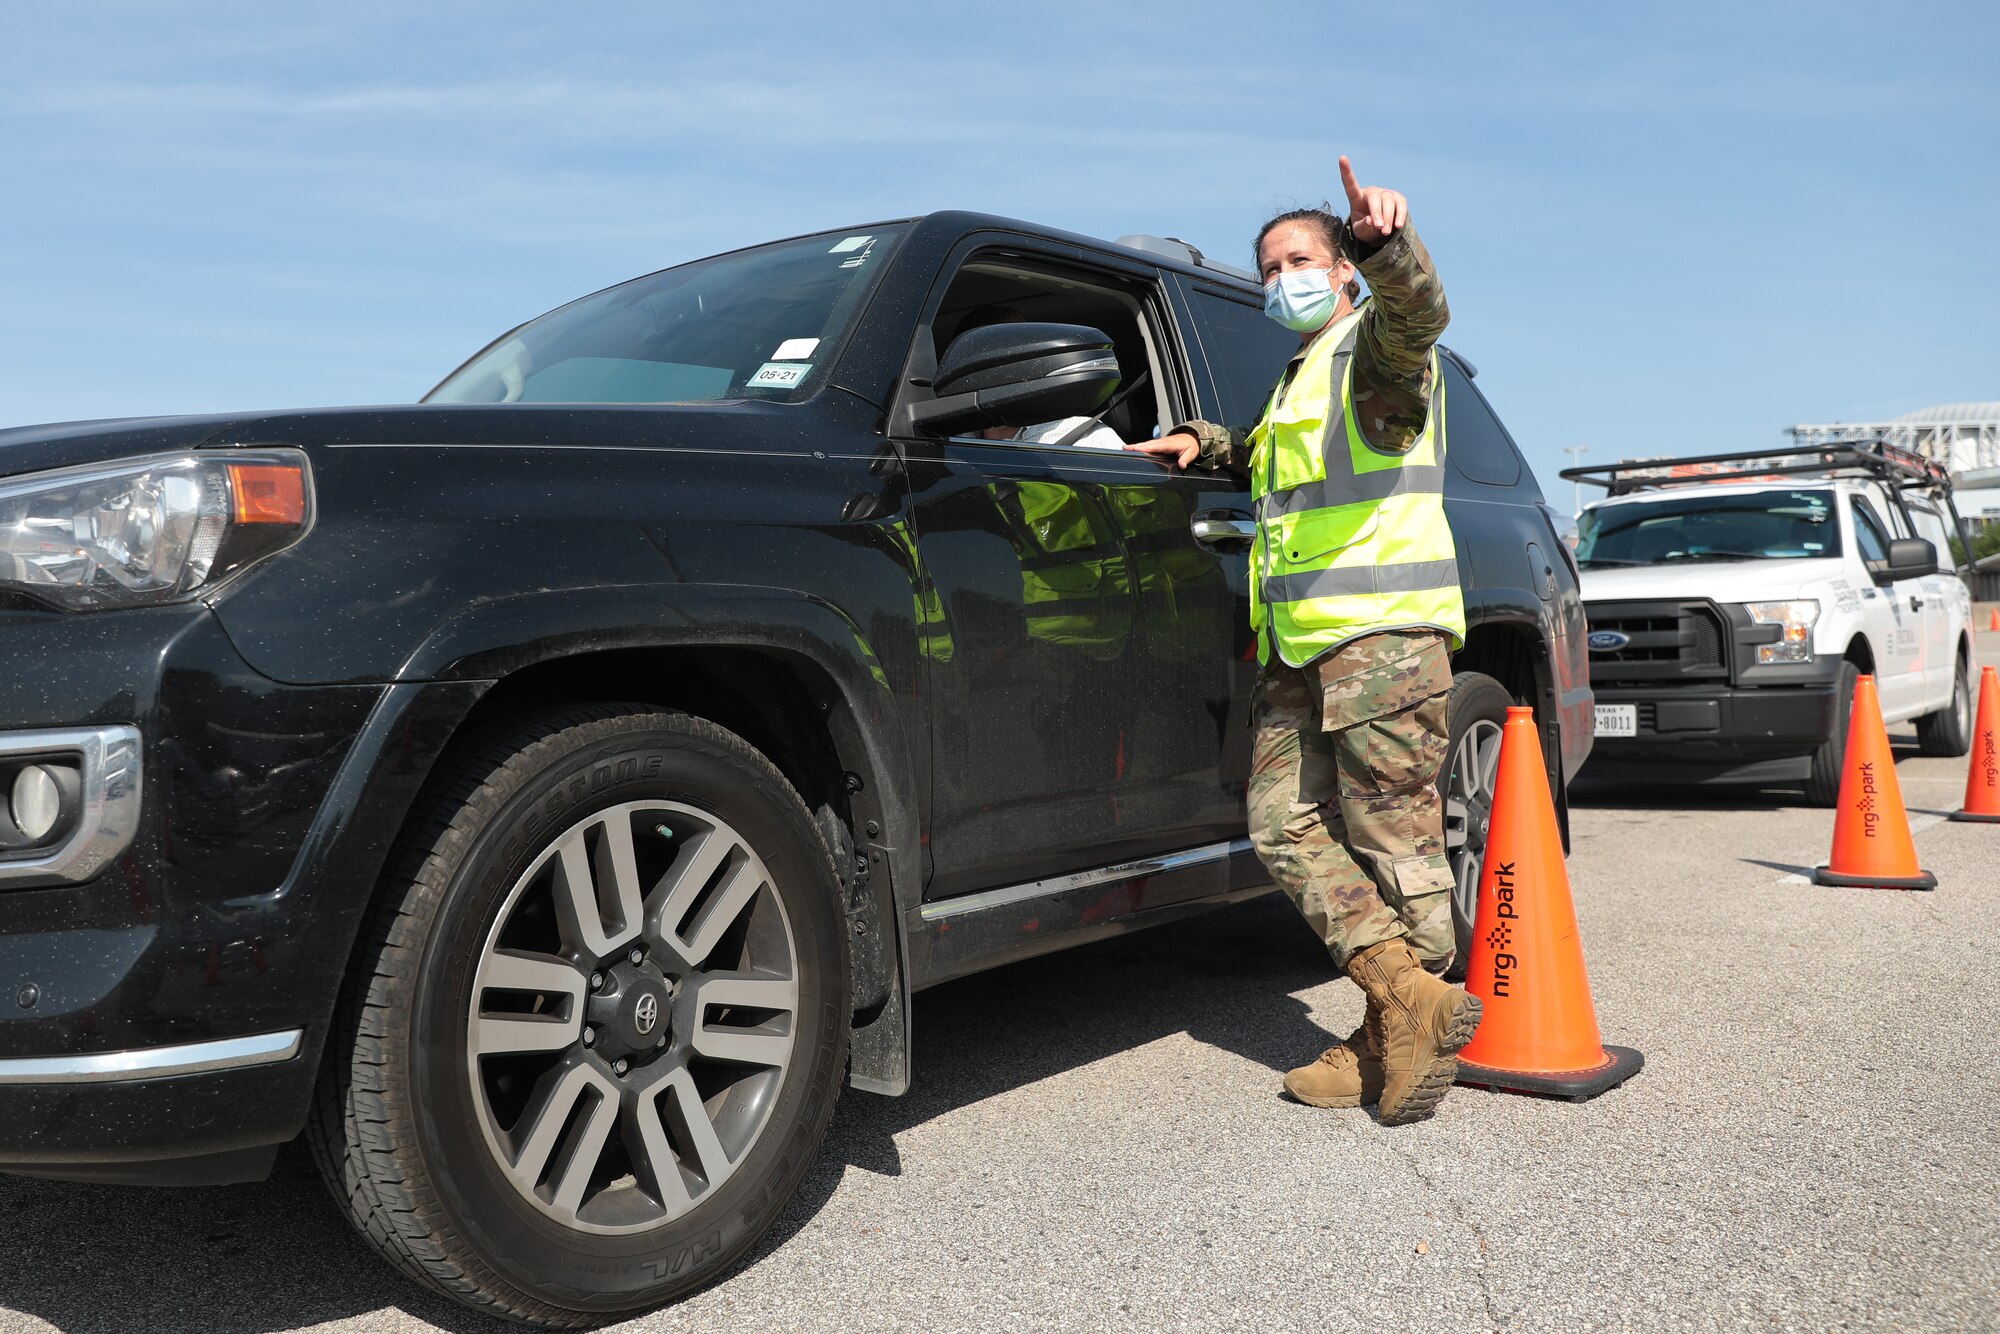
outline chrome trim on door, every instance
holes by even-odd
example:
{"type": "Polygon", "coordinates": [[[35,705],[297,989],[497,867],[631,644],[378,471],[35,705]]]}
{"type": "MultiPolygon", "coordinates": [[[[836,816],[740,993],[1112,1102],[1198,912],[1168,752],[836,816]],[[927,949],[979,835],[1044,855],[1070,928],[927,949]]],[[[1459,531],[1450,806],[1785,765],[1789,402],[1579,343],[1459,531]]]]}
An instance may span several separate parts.
{"type": "Polygon", "coordinates": [[[1210,844],[1153,858],[1137,860],[1008,887],[984,891],[924,905],[921,909],[922,920],[932,921],[1044,897],[1052,896],[1223,860],[1253,851],[1248,838],[1210,844]]]}
{"type": "Polygon", "coordinates": [[[80,758],[81,796],[77,826],[61,845],[28,857],[0,858],[0,889],[29,884],[76,884],[92,879],[129,847],[137,829],[142,793],[141,740],[138,728],[127,725],[36,731],[0,732],[0,757],[67,754],[80,758]]]}
{"type": "Polygon", "coordinates": [[[1257,526],[1253,518],[1224,511],[1205,511],[1193,515],[1190,527],[1194,540],[1205,545],[1221,545],[1248,544],[1256,538],[1257,526]]]}
{"type": "Polygon", "coordinates": [[[280,1062],[297,1057],[302,1046],[302,1028],[266,1034],[172,1046],[68,1056],[0,1059],[0,1085],[105,1083],[201,1074],[280,1062]]]}

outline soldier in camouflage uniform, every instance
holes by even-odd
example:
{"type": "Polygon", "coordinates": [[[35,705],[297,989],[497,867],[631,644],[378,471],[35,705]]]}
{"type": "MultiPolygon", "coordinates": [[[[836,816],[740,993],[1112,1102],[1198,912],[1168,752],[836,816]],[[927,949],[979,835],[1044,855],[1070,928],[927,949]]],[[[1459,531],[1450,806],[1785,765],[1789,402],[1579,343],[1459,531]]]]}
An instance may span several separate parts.
{"type": "MultiPolygon", "coordinates": [[[[1335,964],[1359,983],[1369,999],[1363,1024],[1349,1038],[1286,1077],[1286,1090],[1313,1106],[1356,1106],[1379,1101],[1383,1121],[1394,1124],[1427,1116],[1455,1076],[1455,1055],[1478,1023],[1479,1001],[1433,977],[1450,963],[1454,942],[1439,777],[1446,756],[1450,652],[1464,626],[1455,582],[1448,599],[1457,621],[1356,626],[1308,661],[1274,641],[1274,617],[1263,614],[1259,648],[1264,668],[1253,705],[1254,749],[1249,789],[1250,835],[1266,867],[1323,939],[1335,964]]],[[[1340,166],[1352,213],[1345,220],[1326,210],[1299,210],[1276,217],[1258,235],[1257,258],[1269,295],[1285,272],[1319,267],[1337,297],[1325,322],[1302,329],[1302,346],[1285,371],[1271,403],[1280,404],[1320,337],[1352,339],[1349,417],[1379,455],[1407,454],[1426,432],[1436,374],[1432,349],[1449,320],[1445,299],[1427,250],[1408,223],[1406,200],[1394,191],[1360,188],[1344,157],[1340,166]],[[1352,317],[1356,268],[1369,281],[1374,296],[1352,317]]],[[[1242,472],[1266,467],[1270,440],[1248,430],[1195,421],[1133,448],[1188,465],[1242,472]]]]}

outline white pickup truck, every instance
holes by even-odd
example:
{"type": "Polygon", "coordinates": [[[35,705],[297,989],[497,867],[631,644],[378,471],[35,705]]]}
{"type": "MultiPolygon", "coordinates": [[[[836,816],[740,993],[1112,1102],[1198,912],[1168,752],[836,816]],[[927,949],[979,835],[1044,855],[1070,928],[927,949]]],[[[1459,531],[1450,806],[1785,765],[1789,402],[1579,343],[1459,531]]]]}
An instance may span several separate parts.
{"type": "Polygon", "coordinates": [[[1563,477],[1603,485],[1611,494],[1579,515],[1578,559],[1596,706],[1596,743],[1583,774],[1623,780],[1801,786],[1810,803],[1830,807],[1837,796],[1851,696],[1860,673],[1873,673],[1888,724],[1914,722],[1923,753],[1955,757],[1969,750],[1973,708],[1970,592],[1952,570],[1960,531],[1947,472],[1926,459],[1880,444],[1638,462],[1564,470],[1563,477]]]}

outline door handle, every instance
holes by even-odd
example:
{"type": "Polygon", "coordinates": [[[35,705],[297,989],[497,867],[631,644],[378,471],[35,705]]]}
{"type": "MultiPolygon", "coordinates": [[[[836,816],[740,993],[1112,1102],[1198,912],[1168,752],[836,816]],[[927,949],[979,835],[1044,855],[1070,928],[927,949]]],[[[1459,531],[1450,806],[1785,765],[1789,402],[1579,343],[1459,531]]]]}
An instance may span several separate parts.
{"type": "Polygon", "coordinates": [[[1191,532],[1196,542],[1206,546],[1228,549],[1249,546],[1256,536],[1257,526],[1255,520],[1248,515],[1238,511],[1200,511],[1191,517],[1191,532]]]}

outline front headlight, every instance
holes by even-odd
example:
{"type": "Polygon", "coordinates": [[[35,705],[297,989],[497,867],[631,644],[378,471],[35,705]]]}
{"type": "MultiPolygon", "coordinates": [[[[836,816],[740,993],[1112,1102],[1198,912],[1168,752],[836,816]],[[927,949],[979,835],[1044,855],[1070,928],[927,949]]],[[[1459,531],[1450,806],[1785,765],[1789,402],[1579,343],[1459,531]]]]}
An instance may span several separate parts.
{"type": "Polygon", "coordinates": [[[292,450],[158,456],[47,472],[0,481],[0,591],[20,591],[67,610],[88,610],[167,602],[182,598],[257,559],[295,544],[311,526],[312,492],[306,457],[292,450]]]}
{"type": "Polygon", "coordinates": [[[1819,615],[1819,603],[1811,598],[1787,601],[1747,603],[1747,608],[1754,623],[1781,626],[1781,637],[1778,642],[1757,646],[1757,660],[1759,664],[1788,663],[1809,661],[1811,657],[1811,630],[1819,615]]]}

